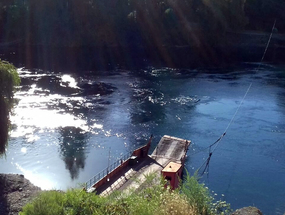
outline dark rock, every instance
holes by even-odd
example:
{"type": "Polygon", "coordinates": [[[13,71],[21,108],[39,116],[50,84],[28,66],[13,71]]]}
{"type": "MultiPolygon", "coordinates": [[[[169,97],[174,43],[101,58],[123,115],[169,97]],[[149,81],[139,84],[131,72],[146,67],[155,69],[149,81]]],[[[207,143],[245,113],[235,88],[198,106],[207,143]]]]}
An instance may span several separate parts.
{"type": "Polygon", "coordinates": [[[46,76],[38,77],[37,79],[37,83],[38,87],[40,87],[46,89],[53,89],[58,88],[61,82],[61,78],[54,75],[48,75],[50,76],[46,76]]]}
{"type": "MultiPolygon", "coordinates": [[[[79,92],[79,89],[71,87],[68,86],[68,83],[62,82],[62,80],[61,78],[54,75],[49,75],[45,76],[39,77],[35,80],[34,80],[38,87],[44,89],[42,90],[47,90],[51,93],[55,93],[64,95],[68,95],[75,94],[79,92]]],[[[40,93],[40,91],[39,91],[36,93],[40,93]]]]}
{"type": "Polygon", "coordinates": [[[3,215],[15,215],[19,213],[24,205],[26,204],[39,194],[41,190],[40,188],[33,185],[29,180],[25,179],[23,175],[13,174],[0,174],[0,214],[3,215]]]}
{"type": "Polygon", "coordinates": [[[238,209],[233,213],[231,214],[234,215],[263,215],[261,211],[258,208],[254,207],[243,207],[245,208],[238,209]]]}
{"type": "Polygon", "coordinates": [[[29,86],[33,84],[33,81],[29,78],[25,77],[21,77],[21,85],[24,86],[29,86]]]}
{"type": "Polygon", "coordinates": [[[82,89],[82,94],[83,96],[96,95],[108,95],[114,92],[117,88],[111,85],[112,84],[108,84],[101,82],[96,82],[92,83],[82,83],[78,86],[82,89]]]}

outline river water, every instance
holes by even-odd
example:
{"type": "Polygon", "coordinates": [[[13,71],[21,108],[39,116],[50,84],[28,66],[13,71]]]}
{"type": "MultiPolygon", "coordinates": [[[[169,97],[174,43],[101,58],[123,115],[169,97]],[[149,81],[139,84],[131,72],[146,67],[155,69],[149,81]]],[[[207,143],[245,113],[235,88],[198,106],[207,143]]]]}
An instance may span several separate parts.
{"type": "Polygon", "coordinates": [[[234,209],[246,206],[256,206],[266,214],[283,214],[285,210],[285,74],[284,67],[264,64],[259,67],[257,64],[243,64],[236,67],[224,69],[199,69],[195,70],[160,68],[149,68],[137,71],[117,70],[92,73],[85,72],[74,74],[49,72],[37,69],[29,70],[22,68],[18,70],[22,80],[22,84],[15,96],[18,102],[11,117],[12,127],[6,157],[0,159],[0,172],[24,174],[30,181],[44,189],[65,189],[80,185],[126,153],[146,143],[150,135],[154,134],[153,149],[164,134],[191,140],[192,144],[188,152],[186,168],[192,175],[208,158],[208,146],[215,142],[229,126],[225,137],[216,145],[210,161],[208,170],[201,179],[214,193],[215,198],[228,201],[234,209]],[[248,89],[248,93],[241,105],[243,98],[248,89]]]}

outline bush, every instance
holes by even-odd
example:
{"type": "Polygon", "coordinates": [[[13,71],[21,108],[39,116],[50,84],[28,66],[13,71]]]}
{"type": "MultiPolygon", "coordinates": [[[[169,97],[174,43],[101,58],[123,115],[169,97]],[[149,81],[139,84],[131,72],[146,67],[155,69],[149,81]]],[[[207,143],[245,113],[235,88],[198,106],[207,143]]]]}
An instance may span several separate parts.
{"type": "Polygon", "coordinates": [[[178,189],[173,191],[164,188],[165,181],[163,179],[161,183],[155,183],[158,179],[152,175],[147,177],[143,185],[145,188],[133,191],[121,192],[117,191],[106,197],[102,197],[92,193],[87,193],[84,191],[77,189],[73,189],[66,192],[50,191],[46,191],[41,194],[32,202],[23,207],[23,211],[19,214],[24,215],[50,215],[67,214],[72,215],[83,214],[112,215],[110,214],[127,215],[135,215],[139,214],[148,215],[179,215],[222,214],[226,214],[230,212],[224,209],[229,209],[229,205],[220,201],[214,202],[208,191],[203,184],[199,184],[196,176],[190,177],[188,172],[184,183],[181,187],[181,190],[178,189]]]}
{"type": "Polygon", "coordinates": [[[11,64],[5,61],[0,60],[0,125],[1,123],[0,130],[0,155],[4,154],[5,153],[5,149],[7,144],[9,127],[9,111],[11,110],[13,103],[13,94],[15,86],[19,85],[20,83],[20,79],[17,72],[16,68],[11,64]]]}
{"type": "Polygon", "coordinates": [[[11,101],[13,97],[14,87],[19,85],[20,83],[20,79],[16,69],[14,66],[6,61],[4,61],[0,60],[0,96],[11,101]]]}
{"type": "Polygon", "coordinates": [[[203,184],[199,184],[197,175],[190,177],[188,172],[186,173],[185,182],[182,184],[181,189],[181,193],[187,197],[188,202],[194,206],[196,206],[198,210],[198,214],[210,214],[210,205],[213,200],[213,198],[210,194],[208,190],[203,184]]]}
{"type": "Polygon", "coordinates": [[[196,214],[230,214],[232,211],[229,204],[224,201],[219,200],[215,202],[214,198],[210,193],[207,187],[206,187],[202,184],[198,182],[199,179],[196,172],[191,178],[188,172],[186,172],[186,176],[184,180],[184,182],[181,186],[181,194],[185,195],[187,200],[189,204],[196,208],[198,213],[196,214]]]}
{"type": "Polygon", "coordinates": [[[35,198],[33,202],[24,206],[23,211],[19,214],[26,215],[53,215],[68,214],[72,215],[81,214],[104,214],[103,211],[104,203],[105,199],[93,194],[87,193],[85,191],[77,189],[73,189],[66,192],[56,191],[45,191],[40,194],[37,198],[35,198]]]}

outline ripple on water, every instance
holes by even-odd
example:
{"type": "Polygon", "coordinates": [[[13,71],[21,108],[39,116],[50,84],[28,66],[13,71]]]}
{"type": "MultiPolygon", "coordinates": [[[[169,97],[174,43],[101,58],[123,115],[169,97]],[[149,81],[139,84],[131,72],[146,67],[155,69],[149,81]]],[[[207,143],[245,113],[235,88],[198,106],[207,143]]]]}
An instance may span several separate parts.
{"type": "Polygon", "coordinates": [[[87,180],[107,166],[109,150],[111,147],[111,158],[118,158],[130,150],[143,145],[150,134],[154,134],[153,148],[162,135],[166,134],[193,140],[193,152],[189,151],[186,167],[193,168],[193,172],[207,159],[208,151],[203,150],[219,137],[231,120],[245,93],[249,82],[255,82],[249,92],[225,137],[219,146],[211,162],[210,180],[209,187],[220,194],[228,190],[226,197],[233,196],[233,207],[246,204],[254,199],[254,204],[262,206],[267,215],[274,210],[276,201],[279,205],[284,196],[284,170],[285,158],[284,133],[284,78],[276,79],[276,72],[261,70],[257,73],[250,68],[230,74],[223,74],[224,71],[211,72],[195,71],[176,71],[165,68],[160,69],[150,68],[141,74],[108,76],[109,75],[81,77],[83,81],[91,79],[84,88],[93,94],[71,93],[77,91],[75,78],[68,75],[57,74],[43,75],[32,72],[22,72],[23,86],[15,96],[20,100],[11,119],[14,124],[7,154],[7,163],[1,162],[8,166],[6,171],[15,171],[15,162],[18,171],[28,176],[31,181],[47,187],[64,188],[87,180]],[[117,88],[108,94],[97,94],[96,89],[101,86],[104,93],[110,86],[95,83],[108,83],[117,88]],[[59,85],[60,92],[52,88],[59,85]],[[57,181],[61,184],[51,184],[57,181]],[[258,189],[252,189],[256,184],[258,189]],[[271,202],[266,206],[265,201],[271,202]]]}

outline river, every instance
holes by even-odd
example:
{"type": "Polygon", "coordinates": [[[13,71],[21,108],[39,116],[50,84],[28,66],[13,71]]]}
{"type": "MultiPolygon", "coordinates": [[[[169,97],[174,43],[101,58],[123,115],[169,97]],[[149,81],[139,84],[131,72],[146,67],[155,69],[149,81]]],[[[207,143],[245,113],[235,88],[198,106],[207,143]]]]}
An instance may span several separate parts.
{"type": "Polygon", "coordinates": [[[261,209],[264,214],[283,214],[285,210],[285,144],[284,140],[285,128],[285,67],[266,64],[245,63],[238,66],[225,69],[192,69],[149,68],[133,71],[116,69],[112,71],[71,73],[67,72],[51,72],[43,70],[18,68],[22,83],[15,97],[18,101],[11,116],[12,126],[6,157],[0,158],[0,172],[24,174],[30,181],[44,189],[65,189],[76,186],[80,186],[90,178],[126,153],[146,143],[152,133],[154,137],[152,150],[164,134],[191,140],[192,144],[188,152],[186,167],[191,174],[204,163],[208,156],[208,146],[215,142],[228,127],[226,135],[215,147],[208,170],[201,179],[210,189],[214,191],[213,195],[218,199],[226,200],[235,209],[246,206],[255,206],[261,209]]]}

